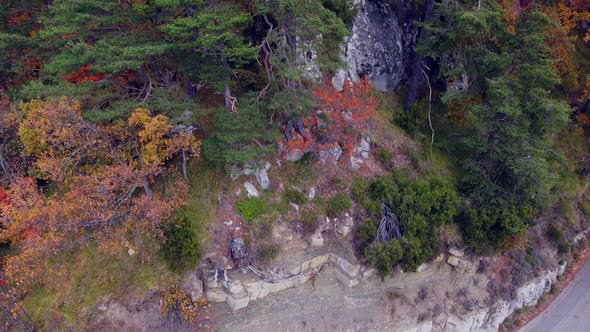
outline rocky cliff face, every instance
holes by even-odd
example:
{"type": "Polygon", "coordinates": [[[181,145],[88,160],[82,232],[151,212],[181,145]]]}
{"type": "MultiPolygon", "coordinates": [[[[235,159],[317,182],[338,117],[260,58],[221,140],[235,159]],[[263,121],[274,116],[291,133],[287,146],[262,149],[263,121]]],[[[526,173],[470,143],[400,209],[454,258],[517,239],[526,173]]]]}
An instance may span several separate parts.
{"type": "Polygon", "coordinates": [[[367,77],[376,89],[383,92],[389,92],[396,88],[404,75],[402,42],[403,32],[399,25],[395,14],[390,6],[382,0],[360,0],[358,7],[358,13],[353,25],[351,36],[345,44],[344,56],[348,68],[340,71],[334,76],[333,83],[335,88],[341,90],[346,79],[356,81],[362,77],[367,77]]]}
{"type": "MultiPolygon", "coordinates": [[[[486,306],[466,316],[449,315],[445,322],[442,331],[472,332],[479,331],[497,331],[500,324],[513,312],[517,309],[527,306],[532,306],[536,305],[539,299],[550,291],[551,287],[556,281],[559,274],[563,273],[562,267],[548,271],[536,278],[527,282],[523,285],[516,289],[516,297],[511,300],[501,300],[489,306],[486,306]]],[[[434,331],[432,322],[427,322],[417,327],[412,331],[434,331]]]]}

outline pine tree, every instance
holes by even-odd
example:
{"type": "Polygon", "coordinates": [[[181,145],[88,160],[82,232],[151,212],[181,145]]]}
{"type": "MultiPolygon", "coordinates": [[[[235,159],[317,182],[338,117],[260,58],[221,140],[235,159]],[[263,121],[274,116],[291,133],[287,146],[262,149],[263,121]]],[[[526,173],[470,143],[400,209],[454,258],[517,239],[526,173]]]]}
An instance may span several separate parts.
{"type": "MultiPolygon", "coordinates": [[[[464,74],[471,80],[469,89],[465,92],[450,88],[441,98],[447,103],[466,103],[470,122],[460,141],[470,154],[462,162],[464,168],[463,185],[471,200],[471,207],[478,209],[504,210],[517,208],[512,215],[521,216],[528,214],[517,210],[548,206],[552,199],[551,191],[557,177],[550,171],[549,162],[553,157],[550,147],[553,135],[563,129],[572,110],[565,102],[555,99],[550,92],[560,82],[552,66],[545,32],[549,24],[547,16],[534,8],[524,10],[512,20],[507,20],[508,14],[493,1],[487,1],[479,8],[465,9],[451,4],[438,6],[436,21],[427,27],[432,37],[421,46],[421,52],[443,62],[442,77],[449,85],[464,74]]],[[[488,221],[504,236],[500,241],[523,230],[522,224],[517,227],[509,220],[520,220],[495,212],[490,212],[488,221]]]]}

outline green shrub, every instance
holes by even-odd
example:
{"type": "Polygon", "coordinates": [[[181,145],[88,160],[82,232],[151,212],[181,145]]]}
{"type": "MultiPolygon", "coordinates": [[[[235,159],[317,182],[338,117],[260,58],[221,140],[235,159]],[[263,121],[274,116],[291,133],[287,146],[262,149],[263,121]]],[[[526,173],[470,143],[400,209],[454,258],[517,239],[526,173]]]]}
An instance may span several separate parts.
{"type": "Polygon", "coordinates": [[[358,237],[362,244],[368,244],[374,240],[376,236],[378,228],[376,223],[372,220],[368,220],[359,228],[358,233],[358,237]]]}
{"type": "Polygon", "coordinates": [[[400,243],[396,240],[392,240],[391,242],[374,244],[366,248],[365,252],[365,256],[370,263],[376,268],[379,275],[383,278],[388,275],[391,274],[393,266],[397,264],[403,256],[403,252],[400,243]]]}
{"type": "Polygon", "coordinates": [[[244,218],[248,223],[254,223],[258,221],[262,217],[272,212],[272,204],[263,199],[259,197],[253,197],[237,202],[236,206],[239,212],[244,218]]]}
{"type": "Polygon", "coordinates": [[[526,230],[526,225],[524,221],[529,217],[529,210],[521,207],[513,208],[494,208],[468,209],[462,213],[457,220],[461,227],[465,243],[479,253],[489,252],[504,245],[507,240],[513,236],[520,234],[526,230]]]}
{"type": "Polygon", "coordinates": [[[399,292],[395,291],[391,291],[386,294],[391,301],[396,300],[401,298],[401,294],[399,292]]]}
{"type": "Polygon", "coordinates": [[[394,156],[392,152],[384,148],[378,148],[375,153],[376,158],[387,171],[391,171],[395,169],[394,160],[394,156]]]}
{"type": "MultiPolygon", "coordinates": [[[[439,241],[434,228],[453,221],[458,212],[459,198],[451,182],[439,176],[433,176],[426,178],[411,179],[408,175],[398,172],[394,172],[386,176],[369,182],[363,181],[357,181],[353,189],[354,198],[365,207],[375,220],[379,220],[382,216],[382,208],[384,202],[388,204],[399,219],[402,236],[396,243],[395,248],[400,247],[401,256],[391,254],[380,245],[373,245],[365,250],[365,254],[372,255],[367,259],[376,266],[382,275],[389,274],[392,266],[386,269],[385,265],[389,263],[401,265],[404,270],[413,271],[420,265],[431,258],[439,241]]],[[[370,241],[376,232],[378,226],[372,222],[364,225],[359,231],[359,241],[370,241]]]]}
{"type": "Polygon", "coordinates": [[[348,195],[344,193],[338,193],[331,198],[326,201],[326,212],[329,217],[334,217],[350,209],[352,205],[352,202],[348,195]]]}
{"type": "Polygon", "coordinates": [[[291,202],[296,204],[301,205],[305,204],[307,201],[307,197],[305,194],[298,191],[289,189],[285,192],[284,199],[287,203],[291,202]]]}
{"type": "Polygon", "coordinates": [[[318,215],[315,211],[311,210],[305,210],[301,213],[301,217],[299,219],[303,232],[309,234],[314,233],[317,229],[319,225],[319,220],[318,215]]]}
{"type": "Polygon", "coordinates": [[[580,205],[580,209],[584,216],[586,220],[590,220],[590,202],[589,202],[585,199],[581,201],[580,205]]]}
{"type": "Polygon", "coordinates": [[[376,214],[381,211],[381,202],[376,201],[372,199],[369,194],[369,187],[372,182],[366,179],[357,179],[354,183],[352,190],[352,194],[355,201],[361,205],[367,210],[371,213],[376,214]]]}
{"type": "Polygon", "coordinates": [[[418,127],[417,120],[416,122],[417,117],[415,113],[414,107],[407,111],[399,112],[395,114],[394,124],[403,129],[411,135],[415,134],[418,127]]]}
{"type": "Polygon", "coordinates": [[[261,147],[259,142],[264,142],[273,141],[276,137],[277,131],[268,126],[268,121],[265,120],[266,115],[258,104],[252,99],[252,95],[244,95],[240,100],[238,107],[240,111],[239,117],[225,108],[216,109],[213,114],[215,127],[210,136],[205,140],[203,145],[205,158],[218,166],[226,166],[230,164],[238,164],[242,165],[254,160],[260,160],[273,151],[275,145],[269,144],[261,147]]]}
{"type": "Polygon", "coordinates": [[[180,217],[163,226],[163,231],[166,238],[162,248],[163,254],[173,270],[180,271],[186,269],[195,267],[199,260],[201,255],[201,247],[200,236],[197,230],[198,228],[193,225],[187,217],[180,217]]]}
{"type": "Polygon", "coordinates": [[[342,178],[338,177],[333,177],[330,182],[331,186],[337,190],[343,190],[346,188],[346,184],[344,180],[342,178]]]}
{"type": "Polygon", "coordinates": [[[561,254],[566,254],[570,252],[571,248],[571,247],[570,243],[564,240],[563,240],[558,243],[558,253],[561,254]]]}
{"type": "Polygon", "coordinates": [[[553,224],[551,224],[548,228],[546,233],[547,237],[547,238],[556,243],[558,243],[562,241],[564,236],[562,231],[557,225],[553,224]]]}

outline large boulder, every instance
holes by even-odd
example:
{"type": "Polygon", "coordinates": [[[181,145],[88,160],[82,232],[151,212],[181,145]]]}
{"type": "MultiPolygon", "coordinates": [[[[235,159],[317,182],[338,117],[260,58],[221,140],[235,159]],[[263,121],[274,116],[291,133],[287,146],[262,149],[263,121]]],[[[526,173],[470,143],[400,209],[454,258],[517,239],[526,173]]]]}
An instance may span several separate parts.
{"type": "Polygon", "coordinates": [[[356,81],[363,77],[368,77],[375,89],[384,92],[389,92],[396,88],[402,78],[404,71],[402,57],[402,31],[399,25],[395,14],[389,5],[379,0],[360,0],[358,13],[354,21],[351,35],[345,46],[345,59],[348,65],[348,70],[337,72],[332,81],[335,88],[341,91],[346,80],[356,81]]]}

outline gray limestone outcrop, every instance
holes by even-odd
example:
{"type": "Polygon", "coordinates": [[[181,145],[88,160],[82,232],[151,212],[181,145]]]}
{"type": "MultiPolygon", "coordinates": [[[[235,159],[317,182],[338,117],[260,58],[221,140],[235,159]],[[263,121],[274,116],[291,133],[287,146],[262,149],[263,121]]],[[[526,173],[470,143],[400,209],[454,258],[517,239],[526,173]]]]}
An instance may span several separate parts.
{"type": "Polygon", "coordinates": [[[383,92],[389,92],[396,88],[404,75],[402,44],[402,32],[395,14],[389,5],[379,0],[361,0],[358,7],[358,13],[354,21],[351,36],[345,44],[344,56],[348,69],[337,72],[332,81],[335,88],[341,91],[346,80],[356,81],[363,77],[367,77],[376,89],[383,92]]]}

